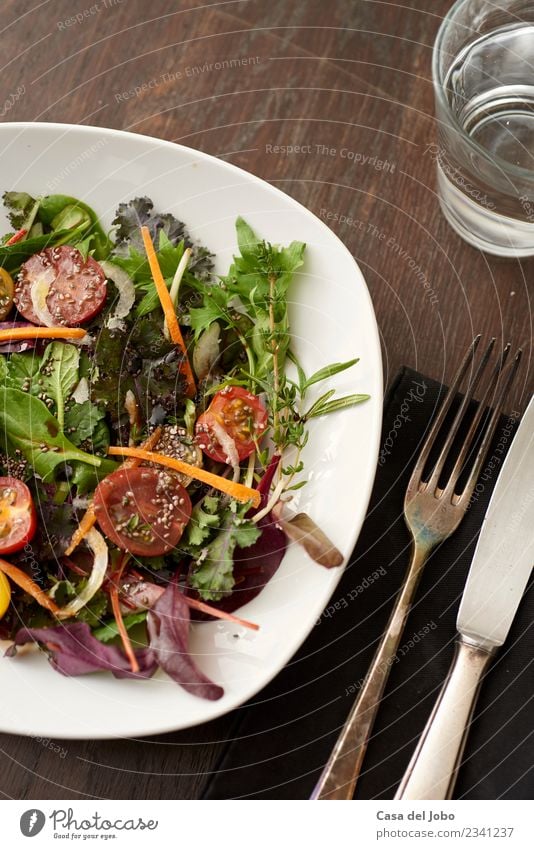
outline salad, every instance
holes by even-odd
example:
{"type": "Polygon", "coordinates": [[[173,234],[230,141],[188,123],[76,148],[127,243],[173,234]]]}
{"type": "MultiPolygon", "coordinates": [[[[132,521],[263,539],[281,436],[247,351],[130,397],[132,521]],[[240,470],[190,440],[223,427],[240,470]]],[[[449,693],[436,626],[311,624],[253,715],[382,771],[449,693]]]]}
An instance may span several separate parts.
{"type": "Polygon", "coordinates": [[[331,378],[358,362],[334,363],[306,376],[292,349],[288,315],[288,291],[304,262],[305,244],[295,241],[286,247],[274,246],[257,235],[241,217],[236,221],[237,252],[226,275],[215,277],[211,251],[193,240],[184,224],[168,213],[159,213],[146,196],[120,204],[108,233],[93,210],[78,199],[59,194],[35,198],[24,192],[6,192],[3,197],[12,228],[0,242],[0,638],[12,641],[6,653],[11,658],[23,644],[38,643],[58,672],[72,676],[106,669],[117,677],[148,678],[160,667],[187,691],[207,699],[219,699],[224,691],[198,668],[188,649],[190,622],[222,617],[256,630],[258,626],[237,616],[235,611],[256,596],[276,572],[289,540],[301,545],[312,559],[326,568],[342,565],[342,555],[308,515],[291,511],[292,493],[306,483],[302,457],[310,421],[364,401],[368,395],[337,396],[331,378]]]}

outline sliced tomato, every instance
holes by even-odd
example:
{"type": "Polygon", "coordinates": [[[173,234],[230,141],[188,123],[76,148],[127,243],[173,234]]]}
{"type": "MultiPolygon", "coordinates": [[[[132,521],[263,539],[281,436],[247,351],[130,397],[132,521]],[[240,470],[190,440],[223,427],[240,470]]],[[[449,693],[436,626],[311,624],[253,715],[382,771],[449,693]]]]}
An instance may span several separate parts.
{"type": "Polygon", "coordinates": [[[207,456],[218,462],[232,463],[234,450],[239,461],[245,459],[254,451],[256,443],[264,433],[268,424],[268,413],[259,398],[241,387],[230,386],[215,394],[208,409],[198,419],[195,426],[196,441],[198,445],[207,456]]]}
{"type": "Polygon", "coordinates": [[[140,556],[154,556],[166,554],[176,546],[191,515],[192,505],[187,492],[174,474],[162,469],[157,470],[149,467],[123,468],[110,474],[98,485],[94,495],[94,508],[96,517],[102,531],[119,548],[140,556]]]}
{"type": "Polygon", "coordinates": [[[14,477],[0,477],[0,557],[17,551],[24,547],[34,536],[37,525],[36,512],[32,496],[26,484],[14,477]]]}
{"type": "Polygon", "coordinates": [[[46,249],[32,256],[21,267],[15,289],[14,302],[19,312],[29,321],[38,325],[42,323],[37,315],[32,298],[32,287],[37,283],[46,285],[49,289],[45,299],[47,309],[56,325],[75,326],[87,322],[100,312],[104,305],[107,292],[106,275],[98,263],[90,257],[85,260],[80,252],[75,248],[65,245],[46,249]]]}

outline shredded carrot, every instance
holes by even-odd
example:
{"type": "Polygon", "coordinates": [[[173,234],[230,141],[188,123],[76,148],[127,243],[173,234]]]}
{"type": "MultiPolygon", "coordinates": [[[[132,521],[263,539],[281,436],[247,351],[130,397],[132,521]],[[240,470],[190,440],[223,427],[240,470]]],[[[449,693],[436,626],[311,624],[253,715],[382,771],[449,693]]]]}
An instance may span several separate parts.
{"type": "MultiPolygon", "coordinates": [[[[91,502],[72,537],[71,541],[68,547],[65,551],[65,555],[70,556],[91,529],[96,524],[96,516],[94,510],[93,503],[91,502]]],[[[150,450],[156,446],[161,436],[162,428],[158,426],[140,447],[146,450],[150,450]]],[[[138,459],[128,459],[123,464],[123,468],[133,468],[139,465],[142,461],[138,459]]]]}
{"type": "Polygon", "coordinates": [[[22,240],[27,234],[28,230],[23,228],[19,229],[5,244],[5,246],[9,246],[14,244],[22,240]]]}
{"type": "Polygon", "coordinates": [[[129,635],[124,623],[120,609],[119,594],[119,582],[125,566],[129,559],[129,555],[125,554],[120,558],[120,564],[111,581],[111,587],[109,591],[113,612],[126,655],[130,663],[132,672],[136,673],[139,672],[139,665],[133,649],[129,635]]]}
{"type": "Polygon", "coordinates": [[[244,503],[251,501],[254,507],[258,507],[261,500],[261,494],[256,490],[209,472],[205,470],[176,459],[157,453],[138,448],[133,448],[118,446],[110,446],[107,454],[132,457],[166,466],[174,470],[191,477],[229,495],[233,498],[244,503]]]}
{"type": "Polygon", "coordinates": [[[96,516],[94,510],[93,503],[91,502],[88,507],[77,528],[72,537],[69,545],[65,552],[66,556],[70,556],[94,525],[96,521],[96,516]]]}
{"type": "Polygon", "coordinates": [[[196,386],[194,377],[188,357],[187,351],[177,318],[174,306],[161,271],[150,233],[147,227],[141,227],[141,232],[149,264],[171,339],[175,345],[180,348],[184,356],[183,372],[187,382],[187,396],[192,398],[196,393],[196,386]]]}
{"type": "Polygon", "coordinates": [[[14,326],[10,329],[6,329],[0,330],[0,344],[5,342],[29,339],[52,339],[56,338],[69,339],[80,339],[86,336],[86,331],[82,328],[54,327],[27,327],[29,326],[17,327],[14,326]]]}
{"type": "Polygon", "coordinates": [[[4,560],[0,558],[0,570],[22,589],[30,595],[43,607],[53,614],[57,614],[60,609],[49,595],[29,577],[24,571],[4,560]]]}
{"type": "Polygon", "coordinates": [[[259,630],[259,625],[235,616],[227,612],[211,606],[196,599],[184,596],[185,600],[190,607],[215,617],[227,620],[256,631],[259,630]]]}

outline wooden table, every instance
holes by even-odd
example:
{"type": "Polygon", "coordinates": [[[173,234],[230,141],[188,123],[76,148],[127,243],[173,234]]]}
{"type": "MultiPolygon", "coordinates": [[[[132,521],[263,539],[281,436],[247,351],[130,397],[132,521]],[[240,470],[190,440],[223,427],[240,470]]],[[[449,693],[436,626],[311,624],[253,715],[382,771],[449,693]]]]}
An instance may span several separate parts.
{"type": "MultiPolygon", "coordinates": [[[[431,47],[449,0],[403,0],[402,5],[374,0],[230,0],[218,3],[129,0],[103,0],[87,5],[61,0],[21,2],[6,0],[2,3],[3,120],[72,122],[126,129],[183,143],[230,161],[278,186],[323,218],[349,247],[367,279],[381,332],[386,385],[404,362],[444,381],[451,377],[469,340],[476,331],[524,345],[527,354],[511,406],[522,409],[534,385],[531,362],[532,314],[528,289],[534,261],[503,261],[485,255],[463,243],[441,216],[435,192],[434,164],[429,146],[434,142],[431,47]]],[[[200,794],[229,728],[228,716],[203,727],[146,740],[103,742],[58,742],[66,754],[52,750],[53,743],[2,735],[1,793],[12,798],[195,798],[200,794]]]]}

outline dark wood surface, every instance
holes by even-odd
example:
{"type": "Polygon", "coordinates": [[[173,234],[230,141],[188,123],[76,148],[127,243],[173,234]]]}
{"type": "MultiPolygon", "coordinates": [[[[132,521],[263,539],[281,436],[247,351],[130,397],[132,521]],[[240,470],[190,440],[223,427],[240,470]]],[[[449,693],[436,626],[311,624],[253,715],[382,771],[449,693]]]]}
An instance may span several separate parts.
{"type": "MultiPolygon", "coordinates": [[[[386,385],[403,363],[446,381],[454,371],[469,339],[478,331],[524,345],[526,355],[511,405],[522,408],[533,387],[531,281],[534,263],[494,259],[464,244],[442,218],[435,193],[434,163],[427,147],[434,141],[433,100],[430,68],[432,42],[449,0],[388,2],[368,0],[233,0],[217,3],[129,0],[19,2],[3,0],[1,32],[3,95],[13,106],[0,109],[4,121],[36,120],[89,124],[124,129],[177,141],[231,161],[278,186],[324,218],[351,250],[366,276],[380,326],[386,385]],[[275,146],[302,145],[301,152],[276,152],[275,146]]],[[[0,793],[9,798],[197,798],[230,728],[228,716],[203,727],[150,739],[60,743],[67,754],[54,752],[45,742],[1,735],[0,793]]]]}

